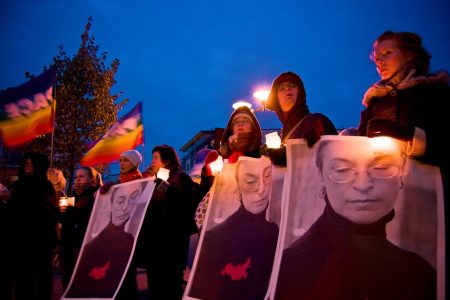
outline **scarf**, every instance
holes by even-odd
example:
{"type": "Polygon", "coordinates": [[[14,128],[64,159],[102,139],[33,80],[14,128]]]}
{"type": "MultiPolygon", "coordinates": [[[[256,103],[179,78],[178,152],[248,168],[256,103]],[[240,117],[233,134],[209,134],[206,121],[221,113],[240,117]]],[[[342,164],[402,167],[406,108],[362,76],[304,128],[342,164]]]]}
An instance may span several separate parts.
{"type": "Polygon", "coordinates": [[[384,97],[390,93],[394,90],[405,90],[411,87],[418,85],[440,82],[448,84],[449,80],[449,74],[445,71],[439,71],[433,74],[424,75],[420,76],[416,76],[416,69],[412,68],[411,66],[407,65],[400,71],[395,75],[388,81],[381,80],[376,83],[369,88],[366,92],[362,101],[363,104],[366,108],[371,102],[372,98],[384,97]]]}
{"type": "Polygon", "coordinates": [[[124,183],[135,180],[140,179],[144,178],[143,177],[141,173],[138,169],[135,169],[135,170],[125,173],[121,173],[119,179],[120,183],[124,183]]]}

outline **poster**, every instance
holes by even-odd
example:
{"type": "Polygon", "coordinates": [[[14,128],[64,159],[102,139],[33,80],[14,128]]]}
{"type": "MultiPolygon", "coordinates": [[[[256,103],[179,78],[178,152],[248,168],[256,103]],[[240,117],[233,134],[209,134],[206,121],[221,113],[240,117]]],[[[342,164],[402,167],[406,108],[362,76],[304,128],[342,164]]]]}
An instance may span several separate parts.
{"type": "Polygon", "coordinates": [[[282,189],[284,174],[284,168],[275,168],[267,157],[258,158],[240,157],[237,163],[225,165],[220,175],[216,176],[206,217],[189,282],[186,289],[184,299],[263,299],[267,292],[275,252],[278,239],[282,189]]]}
{"type": "Polygon", "coordinates": [[[139,231],[155,186],[154,182],[149,179],[142,179],[112,186],[106,194],[97,193],[95,203],[74,272],[68,287],[61,299],[113,299],[117,294],[126,274],[134,252],[139,231]]]}
{"type": "Polygon", "coordinates": [[[290,140],[287,146],[288,161],[279,245],[275,260],[270,286],[270,299],[444,299],[444,233],[443,204],[439,169],[407,158],[404,154],[405,143],[391,139],[370,139],[365,137],[343,136],[325,136],[310,150],[302,140],[290,140]]]}

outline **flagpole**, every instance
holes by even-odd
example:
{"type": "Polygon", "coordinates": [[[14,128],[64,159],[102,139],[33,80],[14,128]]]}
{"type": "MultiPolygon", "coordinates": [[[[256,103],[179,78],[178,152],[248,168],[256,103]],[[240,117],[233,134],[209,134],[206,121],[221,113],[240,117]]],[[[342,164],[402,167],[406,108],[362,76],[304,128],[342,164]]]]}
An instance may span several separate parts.
{"type": "MultiPolygon", "coordinates": [[[[51,143],[50,162],[50,168],[54,167],[53,166],[53,159],[54,141],[55,122],[55,117],[56,109],[54,101],[54,94],[56,97],[56,80],[52,80],[53,86],[54,84],[54,89],[51,90],[53,91],[52,94],[51,106],[52,114],[52,125],[53,129],[51,133],[51,143]]],[[[55,73],[55,78],[56,76],[56,71],[55,73]]]]}
{"type": "Polygon", "coordinates": [[[145,162],[145,151],[144,147],[145,147],[144,141],[141,146],[142,148],[142,172],[145,171],[146,167],[145,162]]]}

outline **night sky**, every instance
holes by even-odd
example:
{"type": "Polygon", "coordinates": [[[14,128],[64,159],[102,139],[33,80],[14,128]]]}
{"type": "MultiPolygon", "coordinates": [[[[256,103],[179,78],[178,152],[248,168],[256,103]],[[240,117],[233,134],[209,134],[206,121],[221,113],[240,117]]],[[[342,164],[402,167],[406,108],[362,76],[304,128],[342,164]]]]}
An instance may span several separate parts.
{"type": "MultiPolygon", "coordinates": [[[[0,89],[16,86],[26,81],[24,73],[28,71],[35,74],[41,73],[44,65],[49,65],[58,52],[58,46],[62,44],[68,55],[73,56],[79,47],[81,35],[89,16],[94,17],[90,33],[94,36],[101,52],[107,52],[109,62],[114,58],[121,60],[114,91],[121,90],[130,101],[120,113],[126,114],[138,101],[144,102],[144,122],[146,165],[150,160],[150,151],[155,145],[165,143],[173,146],[178,150],[199,131],[225,126],[232,111],[231,104],[241,98],[258,105],[251,95],[260,86],[269,87],[274,78],[281,72],[294,71],[303,78],[307,94],[307,102],[311,111],[325,113],[338,128],[357,126],[362,108],[361,99],[366,89],[379,78],[368,54],[374,39],[385,30],[410,31],[420,34],[426,47],[432,53],[431,70],[450,69],[450,0],[355,1],[351,0],[327,1],[247,1],[243,0],[183,1],[101,1],[19,1],[5,0],[0,5],[0,89]]],[[[281,126],[274,113],[266,111],[256,113],[263,128],[273,128],[281,126]]]]}

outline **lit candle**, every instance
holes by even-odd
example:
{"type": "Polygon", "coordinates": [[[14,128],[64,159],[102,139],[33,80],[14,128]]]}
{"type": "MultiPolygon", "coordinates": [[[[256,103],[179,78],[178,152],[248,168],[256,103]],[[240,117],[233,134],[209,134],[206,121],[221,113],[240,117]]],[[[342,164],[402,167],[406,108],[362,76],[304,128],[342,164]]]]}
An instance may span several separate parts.
{"type": "Polygon", "coordinates": [[[67,200],[67,205],[70,206],[74,206],[75,204],[75,197],[68,197],[67,200]]]}
{"type": "Polygon", "coordinates": [[[161,167],[157,173],[157,178],[159,178],[165,181],[169,178],[169,172],[171,172],[167,169],[161,167]]]}
{"type": "Polygon", "coordinates": [[[265,135],[266,139],[266,144],[268,148],[280,148],[281,144],[281,138],[279,137],[277,132],[273,132],[265,135]]]}
{"type": "Polygon", "coordinates": [[[399,146],[399,144],[393,138],[385,136],[381,136],[379,137],[369,138],[370,142],[373,152],[384,153],[384,152],[395,151],[399,146]]]}
{"type": "Polygon", "coordinates": [[[218,158],[210,164],[210,168],[211,168],[212,175],[216,175],[221,172],[222,169],[224,164],[223,159],[221,156],[218,156],[218,158]]]}
{"type": "Polygon", "coordinates": [[[59,201],[59,206],[62,207],[67,207],[68,205],[68,199],[63,197],[61,197],[59,201]]]}

